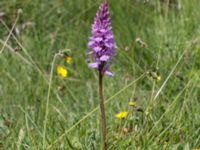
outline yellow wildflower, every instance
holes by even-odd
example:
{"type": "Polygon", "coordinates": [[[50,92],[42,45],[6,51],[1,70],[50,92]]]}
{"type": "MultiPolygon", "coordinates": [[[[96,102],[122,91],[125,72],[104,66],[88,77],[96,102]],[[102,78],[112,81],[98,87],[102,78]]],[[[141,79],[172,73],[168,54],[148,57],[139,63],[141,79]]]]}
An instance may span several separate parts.
{"type": "Polygon", "coordinates": [[[128,106],[134,106],[132,107],[136,106],[136,102],[134,101],[129,101],[128,106]]]}
{"type": "Polygon", "coordinates": [[[120,112],[114,116],[119,119],[123,119],[127,117],[128,113],[129,112],[124,111],[122,112],[120,112]]]}
{"type": "Polygon", "coordinates": [[[160,81],[161,79],[161,75],[160,77],[159,75],[155,77],[156,82],[157,81],[160,81]]]}
{"type": "Polygon", "coordinates": [[[200,150],[200,148],[196,148],[193,150],[200,150]]]}
{"type": "Polygon", "coordinates": [[[57,68],[57,74],[62,77],[67,77],[68,73],[67,69],[63,68],[65,67],[59,66],[57,68]]]}
{"type": "Polygon", "coordinates": [[[69,65],[72,61],[72,57],[68,56],[67,57],[66,55],[65,60],[69,65]]]}

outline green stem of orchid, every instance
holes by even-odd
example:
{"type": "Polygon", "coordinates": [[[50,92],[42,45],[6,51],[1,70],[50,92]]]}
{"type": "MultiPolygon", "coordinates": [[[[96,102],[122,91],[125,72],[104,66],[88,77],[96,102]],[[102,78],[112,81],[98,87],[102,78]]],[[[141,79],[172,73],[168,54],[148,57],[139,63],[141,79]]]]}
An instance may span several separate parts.
{"type": "Polygon", "coordinates": [[[103,78],[102,69],[99,69],[99,93],[100,103],[101,119],[101,125],[102,141],[102,150],[106,150],[106,118],[105,114],[104,101],[103,86],[103,78]]]}

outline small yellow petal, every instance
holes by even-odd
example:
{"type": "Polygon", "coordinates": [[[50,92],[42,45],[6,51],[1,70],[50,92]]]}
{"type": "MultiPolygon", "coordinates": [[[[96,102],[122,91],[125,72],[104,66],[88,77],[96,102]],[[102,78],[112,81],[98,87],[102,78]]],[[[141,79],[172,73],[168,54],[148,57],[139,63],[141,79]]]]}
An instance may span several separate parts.
{"type": "Polygon", "coordinates": [[[65,59],[68,64],[70,64],[72,61],[72,57],[68,56],[66,56],[65,59]]]}
{"type": "Polygon", "coordinates": [[[127,104],[130,106],[134,106],[132,107],[136,106],[137,103],[133,101],[131,101],[127,104]]]}
{"type": "Polygon", "coordinates": [[[123,119],[127,117],[128,113],[129,112],[124,111],[122,112],[120,112],[114,116],[119,119],[123,119]]]}
{"type": "Polygon", "coordinates": [[[60,66],[58,66],[57,69],[57,74],[62,77],[67,77],[68,73],[68,72],[64,67],[60,66]]]}
{"type": "Polygon", "coordinates": [[[161,80],[161,76],[157,76],[156,80],[159,81],[161,80]]]}

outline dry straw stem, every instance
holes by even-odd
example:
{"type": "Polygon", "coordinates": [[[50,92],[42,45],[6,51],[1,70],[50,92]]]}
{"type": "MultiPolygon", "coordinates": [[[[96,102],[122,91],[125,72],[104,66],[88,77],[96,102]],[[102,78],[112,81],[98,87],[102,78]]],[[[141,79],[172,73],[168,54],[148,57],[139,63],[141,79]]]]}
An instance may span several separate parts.
{"type": "MultiPolygon", "coordinates": [[[[2,54],[3,50],[4,50],[7,43],[12,34],[13,31],[19,18],[19,13],[17,13],[17,16],[13,25],[11,29],[12,30],[10,30],[5,42],[4,42],[3,46],[0,51],[0,54],[2,54]]],[[[0,20],[2,22],[3,22],[1,18],[0,20]]]]}
{"type": "MultiPolygon", "coordinates": [[[[46,149],[48,149],[52,148],[53,145],[54,145],[61,140],[62,140],[62,138],[70,132],[77,126],[82,122],[84,121],[93,114],[97,111],[99,110],[99,106],[96,107],[91,111],[87,114],[81,119],[72,126],[61,135],[53,142],[52,143],[52,144],[48,145],[46,149]]],[[[117,96],[127,89],[128,88],[134,84],[145,76],[145,73],[143,74],[139,77],[133,81],[131,83],[127,85],[123,88],[117,92],[112,96],[106,100],[105,100],[104,104],[106,104],[110,102],[112,100],[117,96]]]]}
{"type": "MultiPolygon", "coordinates": [[[[12,54],[16,55],[24,62],[29,65],[32,65],[29,60],[24,57],[19,53],[14,52],[14,50],[11,46],[6,43],[5,45],[5,49],[6,48],[12,52],[12,54]]],[[[0,42],[2,45],[6,42],[0,39],[0,42]]]]}

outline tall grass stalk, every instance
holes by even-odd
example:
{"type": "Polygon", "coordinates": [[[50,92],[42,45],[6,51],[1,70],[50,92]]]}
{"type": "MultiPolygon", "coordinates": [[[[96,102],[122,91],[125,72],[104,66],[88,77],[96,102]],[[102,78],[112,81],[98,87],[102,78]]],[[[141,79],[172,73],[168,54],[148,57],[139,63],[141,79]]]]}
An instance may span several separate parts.
{"type": "Polygon", "coordinates": [[[54,68],[54,66],[56,58],[59,54],[57,54],[59,53],[55,54],[51,65],[51,69],[49,82],[48,91],[46,104],[45,115],[44,123],[43,132],[43,150],[47,149],[46,148],[46,129],[48,117],[49,109],[49,103],[51,91],[52,83],[54,68]]]}

